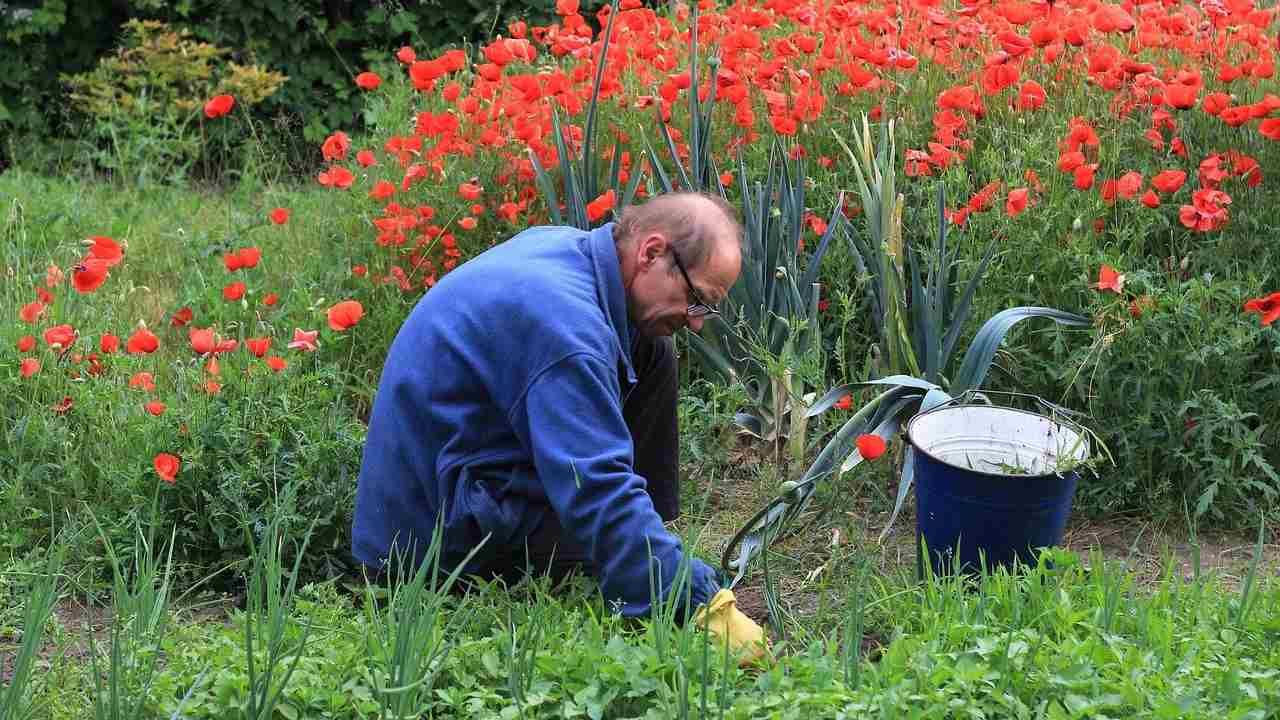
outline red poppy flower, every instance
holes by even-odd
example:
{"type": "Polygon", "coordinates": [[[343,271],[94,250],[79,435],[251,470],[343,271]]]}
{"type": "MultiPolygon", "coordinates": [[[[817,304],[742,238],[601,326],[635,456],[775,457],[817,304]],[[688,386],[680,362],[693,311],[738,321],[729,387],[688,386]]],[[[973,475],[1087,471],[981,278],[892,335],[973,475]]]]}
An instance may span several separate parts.
{"type": "Polygon", "coordinates": [[[153,416],[161,416],[165,411],[167,406],[163,403],[158,401],[150,401],[152,402],[145,403],[143,407],[147,412],[153,416]]]}
{"type": "Polygon", "coordinates": [[[235,100],[231,95],[219,95],[214,97],[205,104],[204,111],[208,118],[213,119],[227,115],[234,108],[235,100]]]}
{"type": "Polygon", "coordinates": [[[477,225],[477,220],[473,217],[469,216],[463,218],[458,221],[459,227],[464,230],[473,230],[477,225]]]}
{"type": "Polygon", "coordinates": [[[152,374],[149,372],[138,372],[131,377],[129,381],[130,388],[139,388],[146,392],[150,392],[155,390],[155,386],[152,374]]]}
{"type": "Polygon", "coordinates": [[[1024,211],[1027,206],[1029,193],[1029,188],[1018,188],[1009,192],[1006,202],[1006,212],[1009,217],[1015,217],[1019,214],[1024,211]]]}
{"type": "Polygon", "coordinates": [[[242,265],[241,261],[237,253],[227,253],[223,257],[224,266],[228,272],[234,272],[241,269],[242,265]]]}
{"type": "Polygon", "coordinates": [[[176,327],[181,327],[191,322],[193,318],[193,310],[189,307],[184,307],[176,310],[171,319],[171,326],[176,327]]]}
{"type": "Polygon", "coordinates": [[[29,378],[40,371],[41,365],[37,359],[28,357],[22,360],[20,364],[20,373],[23,378],[29,378]]]}
{"type": "Polygon", "coordinates": [[[356,325],[362,317],[364,312],[362,305],[358,301],[347,300],[337,303],[328,310],[328,321],[330,328],[336,331],[344,331],[356,325]]]}
{"type": "Polygon", "coordinates": [[[318,180],[323,187],[336,187],[342,189],[349,189],[354,181],[354,176],[350,171],[343,167],[339,166],[335,166],[323,172],[318,176],[318,180]]]}
{"type": "Polygon", "coordinates": [[[333,161],[345,159],[351,143],[348,135],[345,132],[337,131],[326,138],[322,145],[322,151],[323,159],[327,161],[333,161]]]}
{"type": "Polygon", "coordinates": [[[359,150],[356,155],[356,162],[363,167],[367,168],[377,164],[375,156],[370,150],[359,150]]]}
{"type": "Polygon", "coordinates": [[[843,410],[847,410],[851,409],[852,403],[852,397],[850,394],[846,394],[835,402],[832,407],[843,410]]]}
{"type": "Polygon", "coordinates": [[[119,347],[119,338],[109,333],[104,333],[100,339],[99,347],[101,352],[105,354],[113,353],[117,351],[119,347]]]}
{"type": "Polygon", "coordinates": [[[1109,290],[1118,294],[1122,293],[1125,279],[1125,276],[1110,266],[1104,264],[1100,269],[1098,282],[1091,285],[1092,288],[1100,290],[1109,290]]]}
{"type": "Polygon", "coordinates": [[[249,338],[245,340],[246,347],[250,350],[251,353],[260,358],[264,356],[271,346],[272,340],[270,337],[261,337],[259,338],[249,338]]]}
{"type": "Polygon", "coordinates": [[[210,357],[206,364],[205,369],[210,375],[220,375],[220,365],[216,356],[217,355],[210,357]]]}
{"type": "Polygon", "coordinates": [[[589,222],[595,222],[601,219],[605,213],[614,209],[616,204],[614,189],[610,189],[587,204],[587,213],[589,222]]]}
{"type": "Polygon", "coordinates": [[[216,348],[216,339],[212,328],[198,328],[192,327],[189,331],[189,341],[192,349],[198,354],[203,355],[213,352],[216,348]]]}
{"type": "Polygon", "coordinates": [[[128,340],[126,346],[126,351],[131,354],[149,354],[156,351],[159,345],[157,336],[146,328],[139,328],[128,340]]]}
{"type": "Polygon", "coordinates": [[[123,250],[119,244],[115,242],[112,238],[103,236],[94,236],[90,238],[91,244],[89,250],[89,256],[107,263],[107,267],[113,267],[123,260],[123,250]]]}
{"type": "Polygon", "coordinates": [[[153,459],[153,467],[160,479],[170,484],[176,484],[176,476],[180,470],[181,462],[177,456],[167,453],[159,453],[153,459]]]}
{"type": "Polygon", "coordinates": [[[16,344],[17,350],[23,353],[31,351],[35,347],[36,339],[33,335],[25,335],[18,340],[16,344]]]}
{"type": "Polygon", "coordinates": [[[51,410],[57,415],[64,415],[73,408],[74,400],[70,395],[66,396],[60,401],[51,406],[51,410]]]}
{"type": "Polygon", "coordinates": [[[1270,118],[1262,121],[1259,126],[1259,131],[1263,136],[1273,140],[1280,141],[1280,118],[1270,118]]]}
{"type": "Polygon", "coordinates": [[[240,300],[244,295],[246,291],[245,283],[237,281],[224,287],[222,293],[225,300],[232,301],[240,300]]]}
{"type": "Polygon", "coordinates": [[[280,225],[286,224],[290,218],[291,210],[287,208],[279,207],[273,209],[269,215],[270,220],[273,224],[280,225]]]}
{"type": "Polygon", "coordinates": [[[283,371],[287,366],[287,362],[283,359],[277,356],[271,356],[266,358],[265,362],[273,371],[278,372],[283,371]]]}
{"type": "Polygon", "coordinates": [[[395,194],[396,190],[396,185],[384,180],[379,180],[368,194],[368,197],[377,200],[383,200],[395,194]]]}
{"type": "Polygon", "coordinates": [[[1159,197],[1154,190],[1148,189],[1141,198],[1141,202],[1147,207],[1153,209],[1159,207],[1160,203],[1159,197]]]}
{"type": "Polygon", "coordinates": [[[1186,178],[1186,173],[1180,170],[1167,170],[1159,173],[1152,178],[1152,185],[1158,190],[1163,193],[1170,194],[1175,192],[1181,188],[1186,178]]]}
{"type": "Polygon", "coordinates": [[[483,188],[478,183],[472,182],[459,184],[458,191],[458,195],[465,200],[472,201],[479,199],[483,192],[483,188]]]}
{"type": "Polygon", "coordinates": [[[239,249],[236,253],[240,263],[240,268],[253,268],[258,265],[261,257],[261,250],[256,247],[247,247],[239,249]]]}
{"type": "Polygon", "coordinates": [[[405,46],[399,49],[396,54],[397,59],[402,63],[408,65],[416,61],[416,53],[411,47],[405,46]]]}
{"type": "Polygon", "coordinates": [[[1079,166],[1073,171],[1074,181],[1074,186],[1080,190],[1088,190],[1093,186],[1095,174],[1098,164],[1096,163],[1090,163],[1079,166]]]}
{"type": "Polygon", "coordinates": [[[1027,81],[1020,87],[1017,105],[1018,110],[1029,111],[1036,110],[1042,107],[1046,100],[1046,95],[1045,91],[1041,85],[1034,81],[1027,81]]]}
{"type": "Polygon", "coordinates": [[[295,334],[292,342],[288,343],[288,347],[292,349],[298,349],[309,352],[315,352],[318,348],[317,336],[319,331],[304,331],[299,328],[295,328],[295,334]]]}
{"type": "Polygon", "coordinates": [[[1165,97],[1167,102],[1173,107],[1179,109],[1189,109],[1195,106],[1198,98],[1199,86],[1190,86],[1177,83],[1173,83],[1166,87],[1165,97]]]}
{"type": "Polygon", "coordinates": [[[92,292],[101,286],[108,278],[110,265],[108,261],[90,257],[85,259],[73,269],[72,277],[73,285],[79,293],[84,294],[92,292]]]}
{"type": "Polygon", "coordinates": [[[382,82],[381,77],[375,73],[366,71],[357,75],[355,79],[356,85],[362,89],[367,90],[376,90],[382,82]]]}
{"type": "Polygon", "coordinates": [[[64,350],[70,347],[76,341],[76,331],[70,324],[61,324],[49,328],[44,331],[43,336],[45,342],[50,348],[64,350]]]}
{"type": "Polygon", "coordinates": [[[279,298],[278,294],[273,292],[268,294],[262,298],[262,304],[269,306],[273,306],[277,303],[279,298]]]}
{"type": "Polygon", "coordinates": [[[1245,313],[1255,313],[1260,315],[1260,326],[1270,325],[1280,318],[1280,292],[1274,292],[1269,295],[1249,300],[1244,307],[1245,313]]]}
{"type": "Polygon", "coordinates": [[[212,380],[208,380],[199,387],[203,391],[207,394],[212,395],[218,394],[221,390],[222,384],[212,380]]]}
{"type": "Polygon", "coordinates": [[[860,455],[866,460],[873,461],[882,456],[886,450],[886,444],[883,438],[878,435],[870,434],[863,434],[856,439],[855,443],[860,455]]]}
{"type": "Polygon", "coordinates": [[[46,306],[40,302],[32,302],[25,305],[20,309],[19,314],[20,320],[29,324],[34,324],[40,316],[44,313],[46,306]]]}
{"type": "Polygon", "coordinates": [[[1224,206],[1229,204],[1233,201],[1228,194],[1219,190],[1206,187],[1195,192],[1192,197],[1192,205],[1184,205],[1179,208],[1179,220],[1185,227],[1200,232],[1209,232],[1220,228],[1228,222],[1229,218],[1228,212],[1224,206]]]}
{"type": "Polygon", "coordinates": [[[367,267],[362,264],[359,264],[352,266],[351,273],[355,276],[360,277],[364,277],[367,273],[367,267]]]}
{"type": "Polygon", "coordinates": [[[1132,199],[1141,191],[1143,184],[1143,177],[1141,173],[1135,171],[1131,171],[1126,173],[1117,180],[1117,194],[1124,199],[1132,199]]]}

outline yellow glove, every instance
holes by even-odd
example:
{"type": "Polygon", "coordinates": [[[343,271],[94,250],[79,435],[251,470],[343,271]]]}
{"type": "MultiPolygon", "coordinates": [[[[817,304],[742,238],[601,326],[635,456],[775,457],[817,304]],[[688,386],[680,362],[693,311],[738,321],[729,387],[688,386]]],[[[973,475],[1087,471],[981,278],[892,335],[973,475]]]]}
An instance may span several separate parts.
{"type": "Polygon", "coordinates": [[[750,618],[737,609],[735,596],[731,590],[721,589],[707,605],[699,609],[693,619],[696,626],[705,628],[710,634],[728,644],[734,652],[743,654],[738,666],[745,666],[753,663],[765,655],[767,642],[763,629],[750,618]]]}

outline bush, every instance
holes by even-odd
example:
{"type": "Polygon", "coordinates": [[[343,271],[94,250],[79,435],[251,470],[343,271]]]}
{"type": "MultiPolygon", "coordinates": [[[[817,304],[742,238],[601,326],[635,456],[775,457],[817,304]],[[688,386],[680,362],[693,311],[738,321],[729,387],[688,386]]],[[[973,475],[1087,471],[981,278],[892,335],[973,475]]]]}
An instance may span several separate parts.
{"type": "MultiPolygon", "coordinates": [[[[355,103],[354,76],[406,44],[423,53],[476,41],[504,28],[509,20],[520,18],[534,25],[554,17],[554,0],[513,0],[499,4],[485,0],[425,0],[421,2],[361,0],[337,2],[333,0],[191,0],[177,4],[158,0],[119,0],[115,2],[70,3],[65,0],[2,0],[0,8],[0,135],[53,138],[71,135],[75,127],[65,110],[67,95],[58,78],[87,72],[120,41],[119,35],[128,21],[153,20],[188,30],[197,41],[235,50],[228,58],[244,66],[257,65],[280,72],[289,77],[278,92],[258,108],[255,119],[266,124],[265,132],[279,151],[276,160],[296,169],[308,169],[319,159],[311,147],[334,128],[358,126],[361,119],[355,103]]],[[[18,152],[25,143],[0,146],[0,168],[18,152]]]]}
{"type": "Polygon", "coordinates": [[[189,31],[171,29],[159,21],[126,21],[123,45],[114,54],[104,57],[92,72],[63,77],[73,106],[77,109],[86,128],[84,146],[97,166],[145,186],[154,181],[181,182],[195,163],[227,147],[228,142],[237,144],[250,134],[242,125],[216,124],[210,127],[221,137],[211,137],[202,120],[232,109],[205,105],[218,96],[230,96],[242,108],[253,107],[270,97],[288,78],[255,65],[245,66],[225,61],[231,51],[193,40],[189,31]]]}

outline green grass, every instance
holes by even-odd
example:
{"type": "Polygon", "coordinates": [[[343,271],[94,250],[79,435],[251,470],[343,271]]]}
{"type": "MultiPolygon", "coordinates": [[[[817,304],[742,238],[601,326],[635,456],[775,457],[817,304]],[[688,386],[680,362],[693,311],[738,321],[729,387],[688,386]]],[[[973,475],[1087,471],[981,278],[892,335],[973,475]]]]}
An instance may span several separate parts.
{"type": "MultiPolygon", "coordinates": [[[[433,717],[1062,717],[1275,717],[1280,708],[1280,583],[1262,576],[1246,590],[1230,591],[1208,575],[1186,579],[1170,567],[1158,583],[1140,588],[1119,564],[1058,552],[1018,576],[1001,572],[973,585],[934,578],[923,584],[855,569],[829,590],[825,610],[806,624],[810,630],[773,645],[777,661],[766,669],[737,669],[697,632],[660,633],[647,623],[626,623],[605,610],[589,583],[579,579],[554,592],[542,581],[507,589],[494,583],[462,598],[427,593],[416,600],[447,647],[430,669],[430,688],[412,710],[433,717]]],[[[301,647],[289,683],[280,686],[278,717],[379,717],[381,683],[373,680],[381,657],[371,651],[387,609],[329,582],[301,587],[281,626],[281,642],[301,647]]],[[[252,689],[243,635],[255,615],[233,608],[225,620],[178,612],[161,646],[162,668],[154,680],[144,717],[237,718],[252,689]]],[[[40,717],[80,718],[91,684],[86,666],[64,652],[76,642],[69,638],[49,655],[54,671],[35,684],[40,717]]],[[[403,623],[412,609],[399,605],[395,619],[403,623]]]]}

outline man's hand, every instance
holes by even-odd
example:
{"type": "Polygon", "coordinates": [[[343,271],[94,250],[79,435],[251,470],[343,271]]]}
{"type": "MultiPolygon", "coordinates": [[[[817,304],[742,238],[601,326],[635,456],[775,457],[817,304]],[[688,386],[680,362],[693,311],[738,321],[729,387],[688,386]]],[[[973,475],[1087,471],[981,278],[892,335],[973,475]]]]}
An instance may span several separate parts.
{"type": "Polygon", "coordinates": [[[721,589],[707,605],[699,609],[693,618],[695,626],[704,628],[721,642],[727,643],[735,653],[742,653],[738,666],[747,666],[762,658],[766,654],[767,641],[763,629],[750,618],[737,609],[735,596],[731,590],[721,589]]]}

